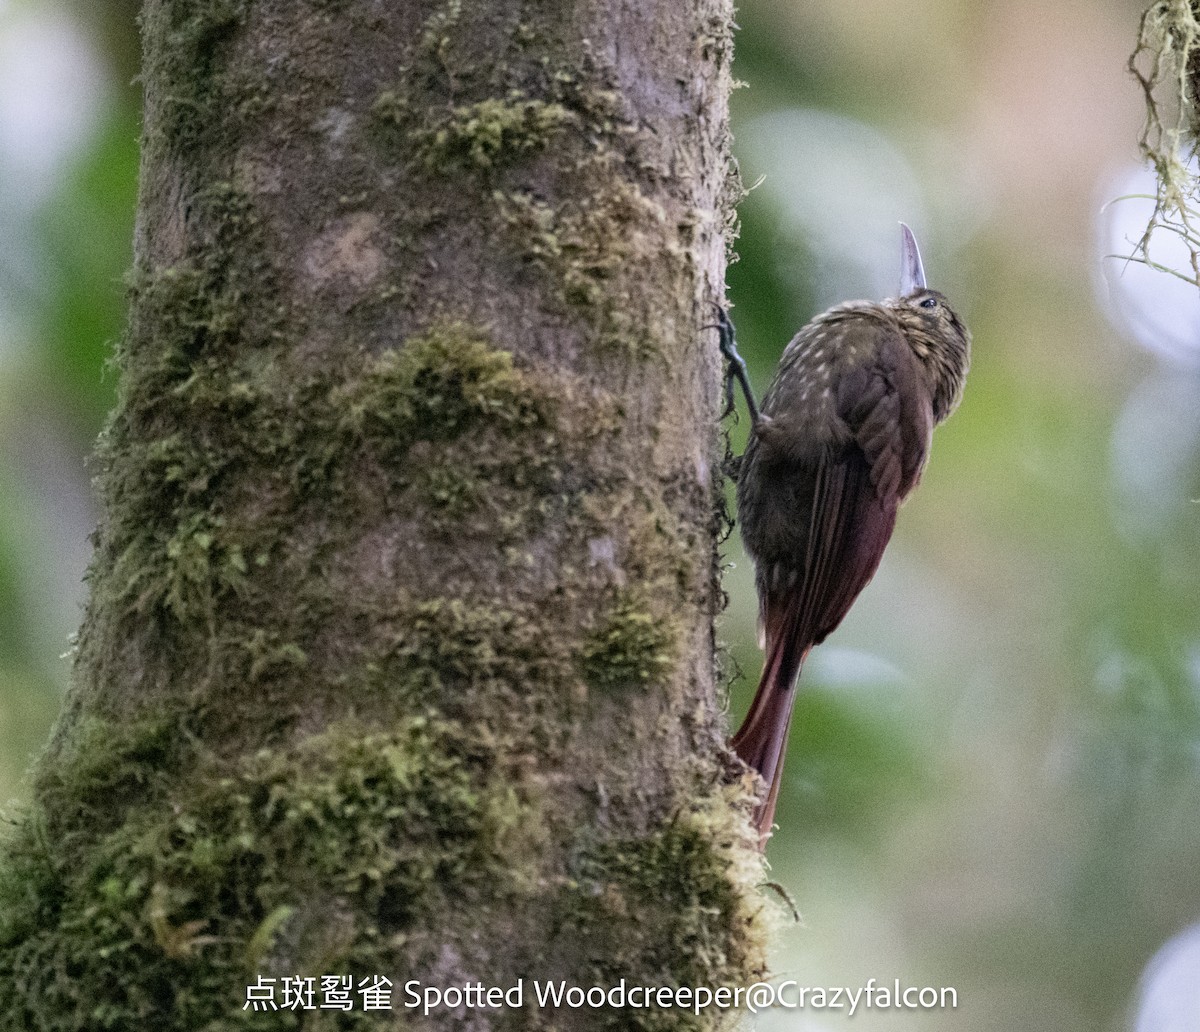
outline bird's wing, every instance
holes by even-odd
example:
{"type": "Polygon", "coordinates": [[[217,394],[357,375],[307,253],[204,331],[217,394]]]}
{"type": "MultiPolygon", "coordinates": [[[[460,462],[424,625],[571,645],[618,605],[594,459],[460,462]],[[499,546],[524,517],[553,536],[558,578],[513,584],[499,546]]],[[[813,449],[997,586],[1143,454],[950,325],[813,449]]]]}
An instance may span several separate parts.
{"type": "Polygon", "coordinates": [[[927,455],[933,421],[930,403],[910,348],[896,331],[865,321],[845,329],[846,344],[874,357],[843,375],[836,388],[836,410],[847,431],[845,443],[825,450],[818,459],[806,547],[795,585],[770,584],[763,602],[768,652],[773,637],[792,638],[791,649],[807,651],[835,629],[875,572],[893,530],[898,506],[916,484],[927,455]]]}
{"type": "Polygon", "coordinates": [[[893,450],[881,435],[894,400],[892,390],[872,384],[878,395],[874,404],[863,408],[860,428],[845,447],[818,460],[806,546],[798,567],[779,564],[759,575],[760,613],[764,631],[766,656],[760,682],[745,720],[730,742],[741,759],[758,771],[768,786],[768,795],[756,811],[755,820],[762,841],[769,835],[780,786],[797,676],[808,652],[836,628],[876,569],[895,522],[897,500],[891,486],[895,479],[893,450]],[[871,455],[858,441],[861,435],[871,455]],[[876,489],[876,480],[883,488],[882,496],[876,489]]]}
{"type": "MultiPolygon", "coordinates": [[[[894,527],[898,505],[916,484],[927,455],[933,423],[931,401],[917,370],[915,357],[899,332],[864,319],[844,328],[844,345],[872,357],[843,376],[836,389],[836,412],[846,431],[816,457],[806,541],[795,563],[776,562],[759,570],[759,590],[766,654],[762,677],[747,717],[731,743],[741,758],[759,772],[770,788],[755,817],[764,841],[771,826],[792,709],[792,689],[807,652],[835,629],[875,572],[894,527]]],[[[801,517],[808,499],[797,499],[801,517]]]]}

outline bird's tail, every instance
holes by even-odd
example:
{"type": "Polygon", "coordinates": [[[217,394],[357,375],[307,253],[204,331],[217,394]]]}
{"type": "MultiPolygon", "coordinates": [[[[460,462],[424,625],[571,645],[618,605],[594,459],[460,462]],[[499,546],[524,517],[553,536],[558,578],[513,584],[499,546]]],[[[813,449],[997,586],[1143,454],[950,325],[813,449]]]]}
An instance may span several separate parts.
{"type": "Polygon", "coordinates": [[[769,837],[781,782],[796,681],[812,644],[800,640],[797,625],[799,618],[798,600],[793,596],[778,608],[768,605],[766,622],[766,658],[760,682],[746,718],[730,743],[742,762],[754,768],[769,787],[768,795],[755,812],[755,823],[763,846],[769,837]]]}

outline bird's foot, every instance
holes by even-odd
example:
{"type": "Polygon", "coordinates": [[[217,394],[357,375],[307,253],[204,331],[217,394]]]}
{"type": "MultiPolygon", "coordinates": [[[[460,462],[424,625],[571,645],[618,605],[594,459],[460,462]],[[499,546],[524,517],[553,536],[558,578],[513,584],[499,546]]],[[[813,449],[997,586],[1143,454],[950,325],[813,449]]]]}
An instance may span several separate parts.
{"type": "Polygon", "coordinates": [[[734,327],[726,309],[719,304],[714,303],[718,321],[703,328],[717,328],[719,335],[719,346],[722,354],[728,363],[724,384],[725,406],[719,420],[723,420],[735,411],[734,380],[739,384],[745,397],[753,426],[758,424],[760,416],[750,384],[746,364],[737,349],[734,327]]]}

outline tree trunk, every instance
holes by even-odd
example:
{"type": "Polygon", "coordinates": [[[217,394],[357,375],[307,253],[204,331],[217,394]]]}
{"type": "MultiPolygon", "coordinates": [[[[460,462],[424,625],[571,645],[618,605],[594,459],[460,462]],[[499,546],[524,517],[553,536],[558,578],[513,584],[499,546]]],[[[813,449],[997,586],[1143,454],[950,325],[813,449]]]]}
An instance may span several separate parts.
{"type": "Polygon", "coordinates": [[[707,304],[721,295],[729,206],[726,110],[731,45],[729,0],[539,3],[534,0],[146,0],[143,17],[146,112],[130,325],[119,352],[123,388],[96,466],[104,507],[68,706],[35,778],[35,801],[9,838],[1,888],[0,1008],[5,1028],[71,1029],[712,1027],[718,1010],[539,1008],[532,983],[734,986],[757,977],[762,966],[756,856],[743,787],[728,785],[714,662],[718,361],[707,304]],[[406,1011],[408,979],[438,989],[524,985],[523,1005],[406,1011]],[[352,977],[351,1011],[322,1009],[324,975],[352,977]],[[367,1011],[362,979],[392,980],[391,1011],[367,1011]]]}

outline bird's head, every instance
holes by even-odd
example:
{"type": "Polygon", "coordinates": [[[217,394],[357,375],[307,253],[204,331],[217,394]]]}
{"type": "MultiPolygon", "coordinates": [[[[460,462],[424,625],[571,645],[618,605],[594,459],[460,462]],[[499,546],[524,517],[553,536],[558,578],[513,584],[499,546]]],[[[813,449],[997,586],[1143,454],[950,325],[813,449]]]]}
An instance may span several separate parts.
{"type": "Polygon", "coordinates": [[[902,223],[902,268],[899,297],[884,302],[894,313],[929,382],[935,419],[938,423],[950,414],[960,401],[970,358],[970,333],[942,293],[927,287],[920,254],[915,238],[908,226],[902,223]]]}

